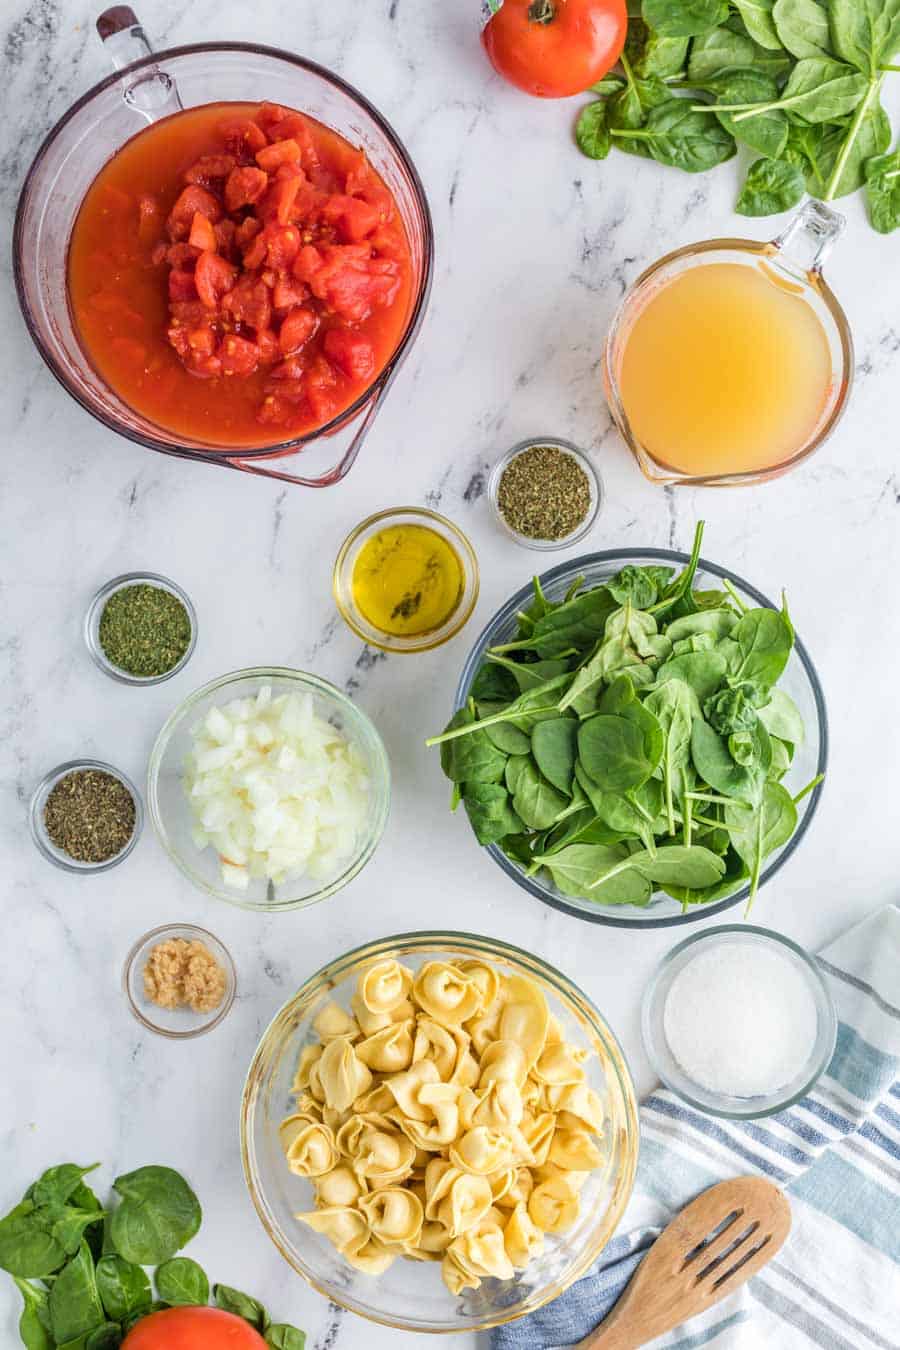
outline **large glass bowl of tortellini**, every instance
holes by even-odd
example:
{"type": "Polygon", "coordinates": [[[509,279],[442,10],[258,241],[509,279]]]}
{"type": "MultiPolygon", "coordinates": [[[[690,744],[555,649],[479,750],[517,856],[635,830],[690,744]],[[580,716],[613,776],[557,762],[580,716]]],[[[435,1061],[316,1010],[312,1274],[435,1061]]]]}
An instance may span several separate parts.
{"type": "Polygon", "coordinates": [[[251,1197],[267,1233],[292,1267],[329,1299],[370,1320],[418,1332],[478,1331],[523,1316],[551,1300],[584,1274],[611,1238],[631,1193],[638,1151],[637,1109],[631,1077],[618,1043],[600,1013],[572,982],[538,957],[498,941],[466,934],[425,932],[391,937],[352,951],[316,973],[279,1011],[261,1040],[245,1082],[241,1126],[243,1165],[251,1197]]]}

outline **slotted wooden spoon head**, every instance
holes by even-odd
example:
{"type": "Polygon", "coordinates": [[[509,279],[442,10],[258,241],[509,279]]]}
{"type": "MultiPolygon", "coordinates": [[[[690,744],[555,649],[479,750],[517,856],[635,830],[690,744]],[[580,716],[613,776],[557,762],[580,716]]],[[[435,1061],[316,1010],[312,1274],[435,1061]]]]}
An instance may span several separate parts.
{"type": "Polygon", "coordinates": [[[744,1177],[720,1183],[700,1195],[668,1225],[642,1261],[618,1303],[602,1324],[578,1345],[575,1350],[634,1350],[717,1303],[758,1272],[781,1248],[790,1231],[791,1215],[788,1200],[779,1188],[762,1178],[744,1177]]]}

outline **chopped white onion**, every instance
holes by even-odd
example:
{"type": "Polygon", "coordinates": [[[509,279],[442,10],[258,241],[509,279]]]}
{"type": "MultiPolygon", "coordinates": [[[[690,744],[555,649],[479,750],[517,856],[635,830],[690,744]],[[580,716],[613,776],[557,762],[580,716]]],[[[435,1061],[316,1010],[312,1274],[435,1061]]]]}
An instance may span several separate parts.
{"type": "Polygon", "coordinates": [[[192,814],[192,840],[200,850],[211,845],[219,853],[224,885],[244,891],[253,877],[279,884],[306,874],[318,882],[330,880],[355,851],[368,817],[371,785],[363,755],[339,730],[316,714],[310,693],[289,693],[273,697],[271,686],[263,686],[255,697],[241,698],[211,709],[192,731],[192,746],[186,760],[184,786],[192,814]]]}

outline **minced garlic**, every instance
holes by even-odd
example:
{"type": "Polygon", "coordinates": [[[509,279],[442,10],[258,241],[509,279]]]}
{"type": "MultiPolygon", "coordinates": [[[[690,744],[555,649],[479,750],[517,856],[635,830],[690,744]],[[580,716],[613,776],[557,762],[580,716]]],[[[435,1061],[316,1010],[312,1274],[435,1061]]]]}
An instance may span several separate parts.
{"type": "Polygon", "coordinates": [[[148,1000],[162,1008],[171,1009],[186,1007],[197,1013],[211,1012],[222,1003],[226,989],[226,973],[202,941],[174,938],[159,943],[151,949],[143,974],[144,991],[148,1000]]]}

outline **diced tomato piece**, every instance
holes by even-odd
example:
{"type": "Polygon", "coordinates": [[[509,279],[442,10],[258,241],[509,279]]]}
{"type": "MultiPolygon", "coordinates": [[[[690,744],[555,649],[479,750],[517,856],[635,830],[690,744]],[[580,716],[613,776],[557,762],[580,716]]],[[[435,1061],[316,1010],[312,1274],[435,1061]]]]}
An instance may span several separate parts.
{"type": "Polygon", "coordinates": [[[235,234],[235,242],[239,248],[242,248],[248,243],[262,230],[262,223],[253,216],[248,216],[236,227],[235,234]]]}
{"type": "Polygon", "coordinates": [[[369,237],[369,242],[376,256],[390,259],[399,262],[405,259],[408,251],[405,240],[397,229],[390,226],[382,226],[369,237]]]}
{"type": "Polygon", "coordinates": [[[330,419],[337,405],[334,389],[336,377],[333,367],[323,356],[316,356],[308,368],[304,383],[307,399],[314,416],[323,423],[330,419]]]}
{"type": "Polygon", "coordinates": [[[170,301],[187,301],[196,300],[198,295],[194,273],[175,268],[169,273],[168,284],[168,293],[170,301]]]}
{"type": "Polygon", "coordinates": [[[194,216],[188,241],[191,247],[204,251],[217,252],[218,244],[216,228],[208,218],[197,211],[194,216]]]}
{"type": "Polygon", "coordinates": [[[262,235],[257,235],[245,250],[243,256],[244,268],[252,270],[261,266],[266,258],[267,248],[266,238],[262,235]]]}
{"type": "Polygon", "coordinates": [[[333,328],[326,333],[324,341],[324,351],[333,364],[351,379],[369,379],[375,371],[375,353],[371,342],[363,335],[344,328],[333,328]]]}
{"type": "Polygon", "coordinates": [[[278,381],[298,381],[306,374],[306,367],[301,357],[295,354],[289,356],[273,368],[271,372],[271,378],[278,381]]]}
{"type": "Polygon", "coordinates": [[[304,282],[310,282],[317,272],[321,270],[324,264],[324,258],[319,249],[312,245],[302,245],[292,268],[293,275],[304,282]]]}
{"type": "Polygon", "coordinates": [[[249,120],[223,123],[219,129],[224,138],[226,150],[238,158],[253,154],[267,144],[267,138],[262,129],[253,121],[248,119],[249,120]]]}
{"type": "Polygon", "coordinates": [[[169,245],[166,250],[165,258],[171,267],[180,267],[191,271],[199,254],[199,250],[187,242],[169,245]]]}
{"type": "Polygon", "coordinates": [[[202,378],[215,378],[222,374],[222,364],[217,355],[197,354],[192,354],[187,358],[186,367],[190,373],[202,378]]]}
{"type": "Polygon", "coordinates": [[[187,339],[188,345],[192,351],[210,355],[215,349],[216,339],[214,332],[207,324],[201,327],[189,329],[187,333],[187,339]]]}
{"type": "Polygon", "coordinates": [[[218,200],[206,189],[196,184],[191,184],[184,189],[176,200],[167,220],[167,230],[170,240],[177,241],[186,239],[192,226],[194,215],[198,212],[216,223],[222,216],[222,209],[218,200]]]}
{"type": "Polygon", "coordinates": [[[187,183],[198,183],[203,186],[207,187],[228,177],[236,165],[236,157],[231,154],[202,155],[184,174],[184,178],[187,183]]]}
{"type": "Polygon", "coordinates": [[[270,393],[264,399],[257,412],[257,420],[263,424],[279,425],[285,422],[290,414],[290,405],[281,397],[270,393]]]}
{"type": "Polygon", "coordinates": [[[198,295],[206,307],[212,310],[217,308],[220,300],[234,285],[237,274],[236,267],[212,251],[205,251],[198,258],[194,275],[198,295]]]}
{"type": "Polygon", "coordinates": [[[299,162],[301,155],[301,147],[295,140],[290,138],[279,140],[273,144],[267,146],[257,152],[255,158],[259,167],[268,172],[274,171],[281,165],[290,162],[299,162]]]}
{"type": "Polygon", "coordinates": [[[271,329],[261,329],[256,332],[256,342],[259,353],[260,364],[268,364],[280,358],[281,352],[277,336],[271,329]]]}
{"type": "Polygon", "coordinates": [[[218,251],[233,262],[235,253],[234,242],[237,229],[236,223],[229,218],[217,223],[214,228],[218,251]]]}
{"type": "Polygon", "coordinates": [[[189,356],[191,350],[189,341],[188,330],[180,324],[173,324],[167,331],[167,337],[170,344],[175,350],[181,359],[184,360],[189,356]]]}
{"type": "Polygon", "coordinates": [[[252,275],[244,275],[239,279],[234,287],[223,299],[221,309],[237,322],[251,326],[258,332],[269,327],[271,320],[271,302],[269,292],[265,284],[252,275]]]}
{"type": "Polygon", "coordinates": [[[256,121],[268,136],[271,128],[288,116],[288,110],[281,105],[263,101],[256,114],[256,121]]]}
{"type": "Polygon", "coordinates": [[[276,220],[282,225],[290,222],[294,204],[303,180],[299,177],[293,176],[288,178],[277,179],[272,183],[258,207],[258,213],[263,220],[276,220]]]}
{"type": "Polygon", "coordinates": [[[245,205],[252,205],[262,197],[268,185],[268,177],[261,169],[252,167],[240,167],[233,170],[226,181],[224,192],[226,208],[233,213],[245,205]]]}
{"type": "Polygon", "coordinates": [[[303,303],[309,296],[308,288],[304,284],[289,277],[279,277],[276,281],[273,289],[272,302],[275,310],[284,310],[303,303]]]}
{"type": "Polygon", "coordinates": [[[222,370],[225,375],[247,376],[255,370],[259,362],[259,348],[255,343],[234,334],[227,334],[220,343],[217,354],[222,364],[222,370]]]}
{"type": "Polygon", "coordinates": [[[378,307],[389,304],[395,298],[400,285],[399,269],[396,263],[386,259],[371,259],[367,245],[329,246],[322,249],[323,263],[308,279],[313,295],[325,302],[331,310],[351,322],[362,322],[378,307]]]}
{"type": "Polygon", "coordinates": [[[321,209],[322,219],[337,226],[340,235],[345,242],[359,242],[372,232],[381,223],[378,211],[368,203],[359,198],[349,196],[335,195],[326,200],[321,209]]]}
{"type": "Polygon", "coordinates": [[[371,166],[364,152],[359,151],[355,157],[352,166],[347,173],[345,180],[345,190],[347,194],[354,195],[371,182],[372,176],[371,166]]]}
{"type": "Polygon", "coordinates": [[[301,149],[301,162],[305,170],[309,172],[318,168],[320,163],[319,156],[308,120],[298,113],[290,111],[269,129],[268,133],[271,140],[277,142],[293,139],[301,149]]]}
{"type": "Polygon", "coordinates": [[[195,295],[191,300],[174,301],[170,303],[170,311],[174,320],[178,321],[188,328],[194,328],[208,323],[209,315],[206,308],[195,295]]]}
{"type": "Polygon", "coordinates": [[[268,226],[265,232],[267,240],[267,252],[266,259],[268,266],[280,270],[285,270],[289,269],[299,250],[301,241],[299,231],[294,226],[276,227],[268,226]]]}
{"type": "Polygon", "coordinates": [[[299,350],[312,336],[318,327],[319,321],[317,315],[310,308],[296,307],[289,312],[282,322],[279,332],[279,343],[282,353],[287,356],[299,350]]]}

